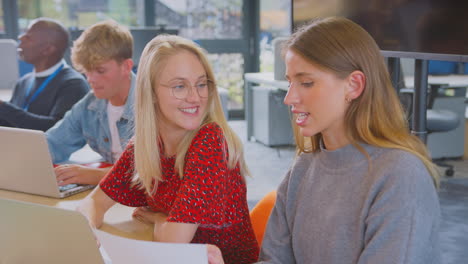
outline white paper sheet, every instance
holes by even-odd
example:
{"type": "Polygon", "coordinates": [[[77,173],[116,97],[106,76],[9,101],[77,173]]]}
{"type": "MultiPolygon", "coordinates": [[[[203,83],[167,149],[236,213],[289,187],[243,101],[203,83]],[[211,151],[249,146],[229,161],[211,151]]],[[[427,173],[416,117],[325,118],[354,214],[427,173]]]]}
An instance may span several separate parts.
{"type": "Polygon", "coordinates": [[[204,264],[208,263],[206,246],[201,244],[189,244],[167,243],[144,241],[129,239],[113,235],[99,230],[95,230],[95,234],[101,245],[111,260],[113,264],[128,264],[132,263],[145,264],[163,263],[180,264],[184,264],[188,263],[195,264],[204,264]]]}

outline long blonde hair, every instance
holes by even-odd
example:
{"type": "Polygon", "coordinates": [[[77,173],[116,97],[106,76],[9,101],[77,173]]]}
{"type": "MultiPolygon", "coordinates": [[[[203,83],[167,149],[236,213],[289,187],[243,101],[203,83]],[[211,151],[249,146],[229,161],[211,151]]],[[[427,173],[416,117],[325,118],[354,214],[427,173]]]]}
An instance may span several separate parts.
{"type": "Polygon", "coordinates": [[[161,171],[160,152],[158,123],[162,115],[157,103],[158,97],[155,91],[156,84],[163,67],[170,57],[183,51],[187,51],[195,54],[204,67],[208,79],[213,81],[209,83],[208,106],[201,125],[198,129],[188,132],[178,146],[176,153],[175,168],[180,177],[183,178],[185,159],[188,149],[199,128],[209,123],[214,122],[220,126],[224,134],[228,156],[228,168],[232,169],[239,163],[241,175],[246,176],[248,172],[243,155],[242,143],[228,124],[223,112],[212,69],[202,49],[191,41],[174,35],[159,35],[151,40],[145,47],[140,59],[136,81],[135,114],[135,135],[134,140],[135,152],[135,164],[136,172],[133,183],[138,184],[151,194],[156,189],[151,187],[154,179],[156,188],[158,181],[163,180],[161,171]]]}
{"type": "MultiPolygon", "coordinates": [[[[333,73],[340,78],[345,78],[354,71],[362,71],[366,77],[366,83],[362,94],[351,102],[345,115],[345,121],[346,133],[352,144],[368,157],[368,153],[357,143],[361,142],[379,147],[401,149],[416,155],[423,162],[437,187],[439,182],[439,173],[429,157],[427,149],[420,139],[410,133],[404,111],[391,82],[385,62],[374,39],[361,27],[350,20],[340,17],[330,17],[315,20],[299,29],[289,38],[284,47],[285,51],[289,49],[299,54],[308,61],[333,73]]],[[[320,150],[319,143],[322,137],[320,133],[308,138],[303,137],[299,132],[297,125],[293,123],[295,138],[297,146],[297,154],[305,152],[316,152],[320,150]]]]}

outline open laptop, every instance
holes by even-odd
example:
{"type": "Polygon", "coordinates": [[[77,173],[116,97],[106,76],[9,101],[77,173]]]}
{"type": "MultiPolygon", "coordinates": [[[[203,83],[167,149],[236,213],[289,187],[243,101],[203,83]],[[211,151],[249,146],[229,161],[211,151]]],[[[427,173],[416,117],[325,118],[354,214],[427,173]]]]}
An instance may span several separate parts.
{"type": "Polygon", "coordinates": [[[0,189],[10,190],[15,191],[46,196],[57,198],[62,198],[93,188],[93,185],[81,185],[73,184],[59,187],[57,183],[45,135],[43,131],[16,128],[0,127],[0,189]]]}
{"type": "Polygon", "coordinates": [[[2,213],[0,224],[0,263],[68,263],[72,264],[85,263],[104,263],[110,260],[104,251],[100,251],[92,231],[87,222],[86,218],[78,212],[47,206],[4,199],[0,199],[0,206],[2,213]]]}

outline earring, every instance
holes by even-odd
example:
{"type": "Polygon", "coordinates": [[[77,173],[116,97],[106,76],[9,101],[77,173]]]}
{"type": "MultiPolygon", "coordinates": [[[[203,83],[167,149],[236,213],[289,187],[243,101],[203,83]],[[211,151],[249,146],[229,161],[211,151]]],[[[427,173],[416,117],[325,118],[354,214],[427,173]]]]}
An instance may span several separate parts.
{"type": "Polygon", "coordinates": [[[346,96],[345,99],[345,100],[347,103],[351,103],[352,99],[350,99],[350,98],[346,96]]]}

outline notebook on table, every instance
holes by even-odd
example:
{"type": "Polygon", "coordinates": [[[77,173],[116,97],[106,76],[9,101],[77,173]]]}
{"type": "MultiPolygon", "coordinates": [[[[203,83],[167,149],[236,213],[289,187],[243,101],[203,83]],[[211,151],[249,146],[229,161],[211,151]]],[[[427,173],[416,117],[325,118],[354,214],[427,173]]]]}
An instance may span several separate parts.
{"type": "Polygon", "coordinates": [[[72,184],[59,187],[54,173],[53,166],[46,139],[45,133],[38,130],[33,130],[16,128],[0,127],[0,189],[15,191],[58,198],[63,198],[93,188],[93,185],[84,185],[72,184]]]}
{"type": "Polygon", "coordinates": [[[108,262],[108,256],[102,255],[92,231],[87,222],[86,218],[78,212],[47,206],[4,199],[0,199],[0,206],[2,213],[0,224],[0,263],[66,263],[70,264],[87,263],[96,263],[96,264],[108,262]]]}

